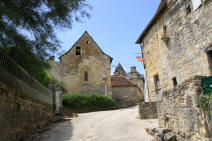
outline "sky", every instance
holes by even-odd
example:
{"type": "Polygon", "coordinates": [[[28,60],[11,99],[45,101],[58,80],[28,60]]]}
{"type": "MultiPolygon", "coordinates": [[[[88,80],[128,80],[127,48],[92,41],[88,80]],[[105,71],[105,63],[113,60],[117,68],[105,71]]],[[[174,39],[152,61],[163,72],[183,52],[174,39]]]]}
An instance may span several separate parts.
{"type": "Polygon", "coordinates": [[[134,44],[151,19],[154,15],[161,0],[87,0],[88,4],[93,8],[89,12],[91,16],[89,19],[82,19],[82,22],[74,22],[70,30],[57,31],[57,36],[61,42],[62,50],[68,51],[72,46],[82,35],[86,30],[90,34],[104,52],[113,58],[113,61],[111,65],[111,73],[113,73],[118,63],[121,63],[126,72],[129,72],[131,66],[136,66],[138,72],[143,73],[143,64],[137,60],[136,56],[140,56],[141,50],[140,45],[134,44]]]}

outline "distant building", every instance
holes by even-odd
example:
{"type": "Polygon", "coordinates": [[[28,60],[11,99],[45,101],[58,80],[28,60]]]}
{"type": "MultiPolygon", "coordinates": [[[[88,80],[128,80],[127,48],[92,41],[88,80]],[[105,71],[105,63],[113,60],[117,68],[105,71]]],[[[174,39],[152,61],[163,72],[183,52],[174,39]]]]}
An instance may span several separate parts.
{"type": "Polygon", "coordinates": [[[132,65],[131,70],[130,72],[126,74],[127,78],[133,82],[141,89],[143,95],[144,94],[145,96],[145,91],[144,87],[145,85],[144,76],[142,75],[137,71],[135,66],[133,66],[132,65]]]}
{"type": "Polygon", "coordinates": [[[124,69],[120,63],[119,63],[114,72],[114,75],[124,75],[125,77],[126,73],[124,69]]]}
{"type": "Polygon", "coordinates": [[[145,61],[144,63],[144,67],[146,71],[149,97],[150,97],[150,101],[155,101],[158,99],[156,97],[164,91],[171,89],[182,83],[186,80],[195,75],[209,76],[212,75],[212,7],[212,0],[161,0],[160,5],[156,13],[150,22],[142,33],[139,37],[136,43],[141,45],[143,56],[145,61]]]}
{"type": "Polygon", "coordinates": [[[118,102],[122,104],[127,104],[136,105],[138,102],[143,101],[144,101],[144,98],[141,90],[136,84],[129,80],[126,76],[120,75],[113,75],[111,81],[112,79],[112,98],[116,100],[118,102]]]}

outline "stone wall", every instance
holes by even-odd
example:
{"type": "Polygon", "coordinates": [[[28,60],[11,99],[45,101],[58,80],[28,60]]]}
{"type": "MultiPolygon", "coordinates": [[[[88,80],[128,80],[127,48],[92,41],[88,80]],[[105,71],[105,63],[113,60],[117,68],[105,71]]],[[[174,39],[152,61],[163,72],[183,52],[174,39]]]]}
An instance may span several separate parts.
{"type": "Polygon", "coordinates": [[[105,84],[107,89],[108,95],[112,96],[111,95],[111,64],[112,58],[107,55],[103,52],[92,38],[86,31],[83,35],[73,46],[67,53],[60,57],[61,69],[61,75],[64,86],[67,91],[71,93],[99,93],[104,94],[105,92],[105,84]],[[81,54],[80,55],[76,55],[76,47],[80,47],[81,54]],[[85,81],[85,72],[87,72],[88,76],[88,81],[85,81]]]}
{"type": "Polygon", "coordinates": [[[211,13],[212,1],[210,0],[202,0],[202,5],[198,9],[194,11],[193,6],[191,0],[167,0],[167,6],[157,17],[148,31],[144,36],[142,41],[140,41],[144,43],[142,50],[145,60],[145,67],[147,71],[147,80],[149,91],[150,101],[156,101],[157,94],[155,84],[154,76],[158,75],[159,77],[162,91],[168,90],[174,87],[173,82],[173,78],[176,78],[177,84],[181,84],[183,82],[187,79],[195,75],[199,75],[208,76],[212,75],[211,68],[210,68],[208,55],[205,53],[205,49],[211,46],[212,40],[212,17],[212,11],[211,13]],[[162,40],[164,29],[166,27],[166,36],[168,37],[168,41],[162,40]]]}
{"type": "Polygon", "coordinates": [[[0,83],[0,135],[0,140],[3,141],[11,141],[15,140],[20,141],[30,137],[31,134],[36,131],[36,129],[42,128],[49,120],[52,116],[53,115],[52,110],[52,106],[36,99],[31,97],[30,94],[25,94],[1,82],[0,83]]]}
{"type": "Polygon", "coordinates": [[[143,102],[139,103],[139,113],[140,119],[154,119],[158,118],[157,107],[157,102],[143,102]]]}
{"type": "Polygon", "coordinates": [[[209,135],[207,128],[207,126],[204,121],[204,117],[201,111],[199,101],[199,96],[202,92],[202,86],[201,77],[196,76],[191,78],[175,88],[165,91],[158,99],[159,126],[162,128],[166,128],[171,129],[174,134],[176,134],[179,141],[184,140],[188,141],[199,140],[204,140],[204,137],[209,135]]]}
{"type": "Polygon", "coordinates": [[[113,85],[112,90],[112,98],[118,102],[120,104],[131,103],[131,105],[135,105],[140,102],[145,100],[144,99],[144,98],[140,89],[135,86],[124,86],[114,87],[113,85]]]}
{"type": "Polygon", "coordinates": [[[51,91],[43,86],[28,74],[19,66],[12,60],[0,51],[0,141],[22,141],[27,139],[31,140],[32,135],[37,129],[41,128],[46,125],[53,115],[53,106],[52,108],[53,100],[53,96],[51,91]]]}

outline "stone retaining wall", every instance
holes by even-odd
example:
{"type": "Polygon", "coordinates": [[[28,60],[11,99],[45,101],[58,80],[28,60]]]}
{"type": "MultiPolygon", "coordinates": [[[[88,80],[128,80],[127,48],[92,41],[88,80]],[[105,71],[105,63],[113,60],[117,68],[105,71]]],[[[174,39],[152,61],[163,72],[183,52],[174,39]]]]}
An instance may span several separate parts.
{"type": "Polygon", "coordinates": [[[204,112],[201,112],[199,100],[199,96],[202,92],[202,86],[201,77],[196,76],[191,78],[175,88],[164,92],[163,93],[162,95],[158,97],[158,102],[159,124],[160,128],[166,128],[171,129],[173,133],[177,135],[177,140],[184,140],[188,141],[192,140],[204,140],[206,136],[210,135],[208,134],[204,119],[204,114],[201,114],[204,112]]]}
{"type": "Polygon", "coordinates": [[[158,118],[157,109],[157,102],[143,102],[139,103],[139,111],[140,119],[154,119],[158,118]]]}
{"type": "Polygon", "coordinates": [[[53,106],[52,108],[53,100],[53,96],[51,91],[43,86],[33,78],[25,72],[22,68],[12,61],[4,56],[2,57],[6,60],[0,60],[0,141],[19,141],[32,140],[32,133],[36,132],[38,128],[39,129],[45,126],[49,122],[53,115],[53,106]]]}

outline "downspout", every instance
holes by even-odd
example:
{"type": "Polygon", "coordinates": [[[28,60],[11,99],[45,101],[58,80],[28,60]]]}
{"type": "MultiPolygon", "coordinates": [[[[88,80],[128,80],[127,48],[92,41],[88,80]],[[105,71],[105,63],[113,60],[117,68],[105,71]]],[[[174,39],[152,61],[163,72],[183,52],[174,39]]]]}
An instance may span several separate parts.
{"type": "MultiPolygon", "coordinates": [[[[147,76],[147,71],[146,71],[144,63],[143,62],[144,73],[145,87],[145,93],[146,91],[145,96],[145,102],[149,102],[149,94],[148,89],[147,76]]],[[[142,58],[143,56],[143,50],[142,50],[144,46],[144,43],[141,43],[140,45],[142,52],[142,58]]]]}

